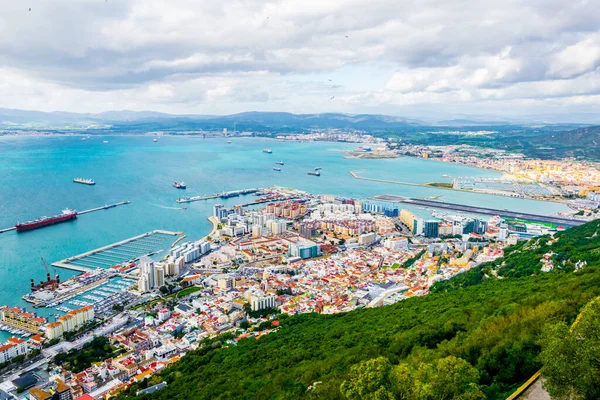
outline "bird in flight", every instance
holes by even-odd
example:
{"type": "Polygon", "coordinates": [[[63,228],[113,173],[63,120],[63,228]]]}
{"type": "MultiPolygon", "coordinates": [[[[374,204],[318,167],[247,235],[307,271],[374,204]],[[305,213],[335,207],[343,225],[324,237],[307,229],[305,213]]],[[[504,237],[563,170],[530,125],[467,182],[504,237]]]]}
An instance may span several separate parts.
{"type": "Polygon", "coordinates": [[[333,96],[329,99],[332,100],[336,97],[334,96],[333,96]]]}
{"type": "Polygon", "coordinates": [[[29,8],[29,12],[31,12],[31,10],[33,9],[29,8]]]}

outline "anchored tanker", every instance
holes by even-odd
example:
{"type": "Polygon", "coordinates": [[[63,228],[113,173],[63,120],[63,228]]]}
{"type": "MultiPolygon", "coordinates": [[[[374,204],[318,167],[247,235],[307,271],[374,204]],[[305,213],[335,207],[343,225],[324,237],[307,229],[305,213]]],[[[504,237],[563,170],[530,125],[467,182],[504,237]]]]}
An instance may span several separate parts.
{"type": "Polygon", "coordinates": [[[76,218],[78,214],[77,210],[68,209],[64,209],[61,214],[50,217],[42,217],[38,219],[22,223],[18,223],[14,226],[18,232],[36,229],[49,225],[51,225],[71,220],[76,218]]]}

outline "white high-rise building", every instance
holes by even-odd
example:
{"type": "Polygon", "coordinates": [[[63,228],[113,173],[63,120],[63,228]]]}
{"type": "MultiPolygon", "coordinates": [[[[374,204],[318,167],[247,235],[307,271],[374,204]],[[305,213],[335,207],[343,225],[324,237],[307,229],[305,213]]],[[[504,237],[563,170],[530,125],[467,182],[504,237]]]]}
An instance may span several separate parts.
{"type": "Polygon", "coordinates": [[[287,222],[284,220],[276,220],[272,222],[271,223],[271,230],[273,235],[279,235],[284,233],[287,229],[287,222]]]}
{"type": "Polygon", "coordinates": [[[155,287],[153,288],[159,288],[165,284],[165,273],[164,269],[162,265],[156,265],[154,269],[154,279],[155,287]]]}
{"type": "Polygon", "coordinates": [[[138,282],[138,290],[143,293],[148,292],[151,290],[148,280],[147,276],[143,275],[139,277],[138,282]]]}
{"type": "Polygon", "coordinates": [[[151,289],[155,287],[154,274],[154,261],[150,258],[146,256],[140,257],[140,277],[145,276],[151,289]]]}
{"type": "Polygon", "coordinates": [[[253,311],[270,308],[276,308],[276,300],[275,296],[269,295],[267,296],[252,296],[250,304],[253,311]]]}
{"type": "Polygon", "coordinates": [[[508,236],[508,229],[507,224],[503,223],[500,226],[499,237],[498,239],[502,241],[503,241],[507,240],[508,236]]]}

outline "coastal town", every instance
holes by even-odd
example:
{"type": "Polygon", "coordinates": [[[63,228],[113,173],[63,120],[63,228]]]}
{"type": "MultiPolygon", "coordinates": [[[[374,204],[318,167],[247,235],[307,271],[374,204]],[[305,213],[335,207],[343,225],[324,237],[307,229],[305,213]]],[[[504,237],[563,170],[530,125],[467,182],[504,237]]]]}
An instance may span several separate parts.
{"type": "Polygon", "coordinates": [[[500,172],[504,175],[499,179],[485,178],[455,177],[450,187],[494,194],[507,194],[519,197],[560,200],[569,199],[590,200],[589,203],[579,201],[574,204],[583,208],[592,208],[597,207],[598,197],[594,194],[599,191],[600,173],[600,166],[597,162],[568,159],[560,160],[552,160],[530,159],[519,153],[509,152],[502,150],[463,145],[430,146],[422,145],[402,145],[397,148],[396,154],[465,165],[500,172]]]}
{"type": "MultiPolygon", "coordinates": [[[[49,399],[59,393],[62,399],[106,399],[114,397],[134,383],[142,383],[148,393],[164,386],[159,373],[190,351],[200,348],[216,336],[225,338],[231,347],[241,340],[258,338],[277,329],[280,320],[290,315],[305,313],[334,314],[358,309],[386,306],[412,297],[427,295],[432,285],[502,256],[506,247],[529,238],[565,230],[567,226],[497,217],[481,217],[417,207],[401,208],[398,204],[310,193],[290,188],[272,187],[239,193],[259,198],[229,207],[215,203],[210,218],[213,228],[205,238],[190,241],[180,235],[165,252],[142,254],[134,260],[88,271],[64,282],[48,273],[47,281],[32,285],[32,293],[23,296],[37,311],[7,305],[0,309],[1,328],[14,334],[0,349],[5,381],[0,384],[0,391],[16,398],[24,394],[33,399],[49,399]],[[24,360],[32,364],[27,368],[15,368],[24,360]],[[91,351],[96,345],[104,348],[102,352],[91,351]]],[[[140,236],[69,261],[86,266],[112,256],[110,252],[147,246],[175,233],[155,232],[140,236]]]]}
{"type": "Polygon", "coordinates": [[[0,155],[0,400],[559,400],[600,400],[600,14],[597,1],[370,1],[211,1],[4,1],[0,18],[0,155]]]}
{"type": "MultiPolygon", "coordinates": [[[[364,159],[380,159],[404,157],[413,157],[442,162],[459,164],[498,172],[503,175],[498,178],[443,175],[440,182],[432,182],[424,185],[438,188],[520,198],[566,202],[578,215],[596,218],[592,213],[600,204],[600,198],[597,194],[600,190],[600,164],[594,161],[576,160],[571,158],[559,159],[540,159],[528,158],[524,154],[498,149],[468,145],[436,145],[406,144],[393,138],[383,139],[360,132],[341,133],[335,130],[322,131],[316,130],[310,134],[296,135],[279,135],[278,139],[288,141],[328,141],[356,143],[357,147],[343,151],[345,158],[364,159]]],[[[484,135],[491,133],[486,131],[468,132],[460,134],[484,135]]],[[[406,182],[385,181],[392,183],[406,184],[406,182]]],[[[379,179],[359,178],[369,180],[384,181],[379,179]]]]}

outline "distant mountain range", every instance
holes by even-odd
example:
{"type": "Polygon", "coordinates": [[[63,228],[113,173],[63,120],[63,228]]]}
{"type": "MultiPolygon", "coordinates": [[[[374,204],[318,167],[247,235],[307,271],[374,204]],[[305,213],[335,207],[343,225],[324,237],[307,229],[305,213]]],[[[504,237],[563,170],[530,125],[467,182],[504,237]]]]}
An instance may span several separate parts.
{"type": "Polygon", "coordinates": [[[532,138],[531,143],[532,145],[542,149],[547,148],[555,151],[560,151],[562,156],[571,157],[589,158],[594,159],[600,159],[600,126],[590,126],[561,132],[549,133],[532,138]]]}
{"type": "Polygon", "coordinates": [[[0,129],[28,129],[32,128],[63,129],[73,129],[107,127],[119,129],[129,127],[135,130],[153,127],[157,129],[172,130],[219,130],[226,128],[232,130],[235,123],[237,130],[263,131],[276,130],[304,130],[333,128],[363,130],[370,131],[403,128],[410,126],[422,126],[426,124],[418,120],[392,116],[363,114],[351,115],[334,113],[314,114],[296,114],[280,112],[248,112],[222,116],[206,115],[176,115],[147,111],[112,111],[95,114],[84,114],[64,112],[47,112],[6,109],[0,108],[0,129]]]}
{"type": "Polygon", "coordinates": [[[451,144],[466,144],[491,147],[522,152],[531,157],[551,158],[562,157],[577,157],[600,159],[600,126],[589,126],[585,124],[555,124],[507,122],[488,117],[475,119],[448,119],[435,122],[386,115],[368,114],[353,115],[337,113],[307,114],[295,114],[283,112],[247,112],[223,116],[207,115],[177,115],[148,111],[111,111],[95,114],[85,114],[65,112],[48,112],[17,110],[0,108],[0,132],[35,131],[55,133],[84,132],[88,134],[142,134],[150,132],[161,132],[175,134],[183,134],[202,131],[220,132],[226,129],[231,132],[249,132],[269,136],[285,133],[306,133],[314,130],[335,129],[361,131],[383,138],[394,137],[406,143],[438,145],[451,144]],[[485,130],[492,133],[484,135],[468,135],[460,133],[485,130]]]}
{"type": "MultiPolygon", "coordinates": [[[[295,114],[284,112],[247,112],[229,115],[196,115],[190,114],[178,115],[149,111],[111,111],[94,114],[90,113],[48,112],[20,110],[0,108],[0,129],[7,130],[30,129],[68,130],[73,129],[118,129],[147,130],[151,128],[170,131],[175,130],[221,130],[225,128],[232,130],[235,122],[237,130],[262,131],[280,131],[320,129],[352,129],[370,132],[377,131],[410,130],[414,128],[422,129],[428,127],[473,127],[522,126],[526,124],[492,119],[464,118],[443,120],[435,122],[403,117],[374,114],[358,114],[354,115],[338,113],[306,114],[295,114]]],[[[587,124],[578,124],[571,127],[581,127],[587,124]]]]}

